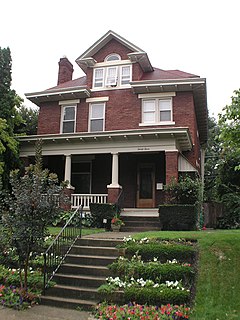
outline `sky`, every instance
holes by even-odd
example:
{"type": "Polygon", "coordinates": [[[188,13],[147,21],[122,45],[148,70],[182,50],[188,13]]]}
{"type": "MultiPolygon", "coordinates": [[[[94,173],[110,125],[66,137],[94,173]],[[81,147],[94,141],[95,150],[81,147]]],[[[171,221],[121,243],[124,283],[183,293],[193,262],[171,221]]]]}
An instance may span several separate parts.
{"type": "Polygon", "coordinates": [[[24,106],[33,107],[32,103],[25,98],[24,94],[43,90],[57,85],[58,63],[60,58],[66,56],[73,63],[74,69],[73,79],[84,75],[75,60],[110,29],[142,49],[147,53],[153,66],[165,70],[177,69],[194,74],[206,79],[209,115],[216,118],[224,106],[231,103],[232,92],[240,88],[240,0],[200,0],[124,0],[120,1],[106,0],[64,0],[0,0],[0,48],[10,47],[12,57],[12,87],[24,100],[24,106]]]}

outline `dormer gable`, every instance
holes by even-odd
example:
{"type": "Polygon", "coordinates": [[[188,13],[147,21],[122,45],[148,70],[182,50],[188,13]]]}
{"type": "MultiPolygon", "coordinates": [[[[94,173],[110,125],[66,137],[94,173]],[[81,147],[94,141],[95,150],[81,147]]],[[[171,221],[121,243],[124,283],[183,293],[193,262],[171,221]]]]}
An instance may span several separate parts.
{"type": "Polygon", "coordinates": [[[110,30],[97,41],[80,56],[76,60],[76,62],[85,73],[86,73],[88,67],[94,67],[98,63],[104,62],[107,56],[108,55],[116,53],[117,54],[122,55],[121,59],[124,60],[128,59],[132,63],[138,62],[144,73],[145,72],[149,72],[154,70],[147,55],[147,53],[140,48],[133,44],[116,33],[110,30]],[[118,50],[115,50],[115,52],[110,52],[109,49],[113,47],[118,47],[118,50]],[[121,49],[119,53],[120,46],[121,49]]]}

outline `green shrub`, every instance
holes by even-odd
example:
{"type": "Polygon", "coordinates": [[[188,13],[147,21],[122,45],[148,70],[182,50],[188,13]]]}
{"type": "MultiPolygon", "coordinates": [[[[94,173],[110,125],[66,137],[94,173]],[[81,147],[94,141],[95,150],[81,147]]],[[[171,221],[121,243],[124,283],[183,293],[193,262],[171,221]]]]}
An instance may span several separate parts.
{"type": "Polygon", "coordinates": [[[170,279],[175,281],[176,280],[183,280],[183,284],[188,284],[193,281],[195,273],[192,267],[187,265],[171,264],[172,263],[161,264],[158,262],[152,262],[142,263],[142,261],[130,261],[125,259],[123,260],[120,259],[109,266],[109,268],[114,275],[124,279],[125,277],[132,278],[130,277],[136,278],[140,278],[163,282],[170,279]]]}
{"type": "Polygon", "coordinates": [[[167,303],[177,304],[181,304],[188,303],[190,300],[190,292],[185,290],[183,292],[182,290],[165,288],[166,289],[159,290],[159,288],[138,288],[138,290],[137,291],[135,287],[130,287],[125,289],[124,293],[126,302],[130,302],[129,301],[141,304],[146,304],[159,306],[163,304],[169,304],[167,303]]]}
{"type": "Polygon", "coordinates": [[[89,219],[92,227],[103,228],[105,228],[109,230],[111,229],[111,220],[116,214],[118,209],[117,208],[115,204],[105,204],[91,203],[90,206],[90,215],[89,219]],[[106,219],[107,221],[107,223],[105,224],[102,219],[106,219]]]}
{"type": "Polygon", "coordinates": [[[159,216],[162,228],[163,231],[168,230],[177,230],[175,231],[184,230],[195,230],[197,229],[198,217],[197,210],[195,206],[193,205],[189,205],[185,204],[185,205],[178,204],[176,205],[159,205],[159,216]]]}
{"type": "Polygon", "coordinates": [[[184,176],[186,177],[180,177],[178,182],[174,179],[169,185],[165,186],[166,196],[166,201],[167,203],[176,204],[193,204],[200,203],[202,199],[202,184],[200,180],[201,179],[193,179],[188,176],[184,176]]]}
{"type": "Polygon", "coordinates": [[[176,259],[181,262],[185,262],[187,261],[191,263],[194,261],[196,254],[196,248],[192,246],[171,243],[167,244],[163,244],[155,242],[151,243],[151,242],[143,245],[135,243],[132,243],[126,246],[126,256],[131,257],[137,252],[141,256],[142,260],[147,261],[152,260],[157,257],[159,261],[164,262],[168,260],[176,259]]]}

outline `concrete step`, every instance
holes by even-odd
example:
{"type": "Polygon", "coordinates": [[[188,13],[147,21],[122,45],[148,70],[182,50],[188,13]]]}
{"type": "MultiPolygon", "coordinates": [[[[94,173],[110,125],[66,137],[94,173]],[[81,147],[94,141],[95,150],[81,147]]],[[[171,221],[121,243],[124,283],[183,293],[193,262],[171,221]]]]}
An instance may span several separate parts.
{"type": "Polygon", "coordinates": [[[106,266],[112,263],[116,258],[116,256],[109,256],[111,257],[106,256],[88,255],[69,254],[68,254],[65,260],[66,263],[61,266],[63,267],[67,265],[65,264],[82,264],[92,266],[92,265],[97,266],[106,266]]]}
{"type": "MultiPolygon", "coordinates": [[[[98,276],[102,276],[106,277],[109,276],[109,270],[106,266],[92,265],[91,266],[83,264],[78,264],[64,263],[60,268],[60,272],[62,273],[78,275],[83,275],[98,276]]],[[[80,261],[82,260],[80,259],[79,259],[80,261]]]]}
{"type": "Polygon", "coordinates": [[[77,299],[72,299],[59,297],[51,296],[41,296],[41,303],[44,305],[52,306],[62,308],[77,309],[78,307],[84,310],[92,311],[95,307],[97,303],[96,301],[87,300],[77,299]]]}
{"type": "Polygon", "coordinates": [[[130,221],[134,221],[142,223],[145,222],[159,222],[159,218],[157,217],[153,217],[137,216],[122,216],[121,218],[122,220],[127,222],[130,221]]]}
{"type": "Polygon", "coordinates": [[[113,256],[117,257],[118,255],[118,251],[116,248],[112,247],[103,247],[97,246],[99,247],[92,246],[74,245],[71,249],[70,254],[87,255],[107,256],[113,256]]]}
{"type": "Polygon", "coordinates": [[[159,231],[161,230],[160,226],[158,227],[159,226],[152,227],[154,226],[150,227],[139,227],[123,226],[122,229],[123,232],[140,232],[155,231],[159,231]]]}
{"type": "Polygon", "coordinates": [[[106,282],[106,277],[101,276],[97,276],[81,275],[67,274],[57,273],[54,277],[54,279],[53,279],[58,285],[62,285],[78,287],[86,287],[97,288],[106,282]]]}
{"type": "Polygon", "coordinates": [[[55,286],[48,289],[47,291],[47,295],[58,297],[63,297],[63,298],[67,297],[71,299],[78,299],[89,300],[100,301],[101,295],[102,294],[98,293],[97,288],[82,287],[78,287],[66,285],[55,285],[55,286]]]}
{"type": "Polygon", "coordinates": [[[106,239],[94,238],[90,238],[84,237],[86,238],[77,239],[77,242],[76,240],[75,245],[85,246],[98,247],[115,247],[123,242],[121,241],[123,240],[111,239],[106,239]]]}

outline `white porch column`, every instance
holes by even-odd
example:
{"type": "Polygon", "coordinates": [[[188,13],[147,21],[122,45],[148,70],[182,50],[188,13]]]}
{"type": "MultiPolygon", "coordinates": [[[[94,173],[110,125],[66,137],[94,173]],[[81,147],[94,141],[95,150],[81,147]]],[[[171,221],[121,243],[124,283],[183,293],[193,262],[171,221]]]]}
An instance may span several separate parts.
{"type": "Polygon", "coordinates": [[[118,182],[119,174],[118,155],[119,157],[118,153],[112,153],[112,180],[111,184],[106,187],[111,188],[121,188],[121,187],[118,182]]]}
{"type": "Polygon", "coordinates": [[[68,181],[69,182],[68,184],[68,188],[71,187],[71,154],[67,155],[65,155],[65,170],[64,181],[68,181]]]}

